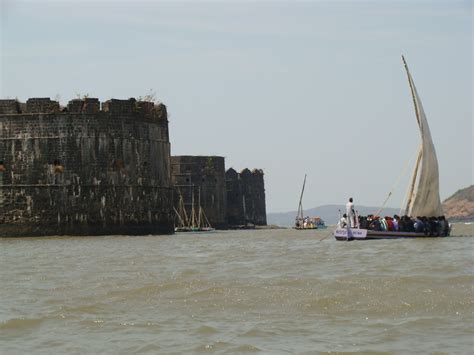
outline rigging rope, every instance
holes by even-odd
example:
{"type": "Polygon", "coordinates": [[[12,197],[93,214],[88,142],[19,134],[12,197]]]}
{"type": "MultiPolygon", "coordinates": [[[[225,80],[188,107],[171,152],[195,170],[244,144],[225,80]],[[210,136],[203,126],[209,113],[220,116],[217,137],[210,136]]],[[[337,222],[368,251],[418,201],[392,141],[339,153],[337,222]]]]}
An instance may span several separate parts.
{"type": "MultiPolygon", "coordinates": [[[[402,177],[405,176],[409,166],[412,163],[413,157],[409,159],[405,167],[392,187],[386,198],[383,203],[379,209],[375,214],[375,216],[379,216],[381,211],[384,209],[386,204],[391,196],[393,192],[396,188],[400,182],[402,177]]],[[[416,156],[418,156],[418,151],[417,154],[416,156]]]]}

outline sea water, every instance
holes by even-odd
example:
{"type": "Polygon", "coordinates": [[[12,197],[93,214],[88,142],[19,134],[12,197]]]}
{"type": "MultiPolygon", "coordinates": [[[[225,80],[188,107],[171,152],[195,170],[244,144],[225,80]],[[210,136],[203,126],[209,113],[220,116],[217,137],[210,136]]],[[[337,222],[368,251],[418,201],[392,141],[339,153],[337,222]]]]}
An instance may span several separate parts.
{"type": "Polygon", "coordinates": [[[6,354],[25,353],[281,353],[356,352],[437,353],[463,354],[472,353],[474,344],[474,282],[473,269],[474,225],[455,224],[452,237],[440,238],[340,242],[333,239],[331,230],[253,230],[159,236],[54,237],[40,238],[0,239],[0,352],[6,354]]]}

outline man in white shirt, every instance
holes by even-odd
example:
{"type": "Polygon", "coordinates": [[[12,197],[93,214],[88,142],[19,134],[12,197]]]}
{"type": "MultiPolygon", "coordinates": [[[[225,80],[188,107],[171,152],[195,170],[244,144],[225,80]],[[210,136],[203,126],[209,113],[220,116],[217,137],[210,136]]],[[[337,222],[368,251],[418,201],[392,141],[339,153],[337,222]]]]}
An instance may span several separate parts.
{"type": "Polygon", "coordinates": [[[346,228],[347,226],[347,216],[348,215],[344,214],[343,215],[339,221],[338,224],[337,228],[346,228]]]}
{"type": "Polygon", "coordinates": [[[349,198],[349,202],[346,205],[346,213],[348,222],[348,226],[352,228],[355,227],[355,219],[354,221],[355,214],[354,210],[353,197],[349,198]]]}

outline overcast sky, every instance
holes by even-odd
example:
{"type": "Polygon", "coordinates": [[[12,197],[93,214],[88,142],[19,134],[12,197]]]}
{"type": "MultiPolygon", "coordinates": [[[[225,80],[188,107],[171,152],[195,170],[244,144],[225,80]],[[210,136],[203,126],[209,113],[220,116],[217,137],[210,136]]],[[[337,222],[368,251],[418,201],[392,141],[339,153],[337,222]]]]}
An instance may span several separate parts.
{"type": "Polygon", "coordinates": [[[473,47],[472,1],[222,1],[218,2],[108,1],[1,1],[1,27],[0,97],[17,97],[23,101],[30,97],[59,97],[62,105],[80,93],[101,99],[139,97],[152,91],[168,106],[172,155],[218,155],[226,157],[226,166],[240,170],[246,167],[264,169],[268,212],[296,210],[304,173],[308,174],[304,204],[306,208],[333,203],[344,203],[351,195],[357,204],[379,206],[395,185],[394,193],[387,205],[398,208],[402,203],[420,139],[409,89],[400,56],[405,55],[427,115],[439,161],[442,199],[473,183],[473,47]]]}

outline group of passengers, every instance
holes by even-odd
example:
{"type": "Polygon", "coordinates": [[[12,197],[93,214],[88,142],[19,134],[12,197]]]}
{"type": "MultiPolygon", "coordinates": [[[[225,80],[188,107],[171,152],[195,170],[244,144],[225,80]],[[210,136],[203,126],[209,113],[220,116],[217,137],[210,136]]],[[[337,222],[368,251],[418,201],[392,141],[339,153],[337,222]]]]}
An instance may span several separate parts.
{"type": "MultiPolygon", "coordinates": [[[[444,216],[434,217],[420,217],[412,218],[405,215],[401,217],[395,215],[392,217],[387,216],[383,217],[371,215],[366,216],[358,216],[358,228],[379,231],[410,232],[423,233],[428,236],[449,236],[449,224],[444,216]]],[[[348,221],[345,213],[338,224],[338,228],[346,228],[348,221]]]]}
{"type": "Polygon", "coordinates": [[[304,229],[309,228],[307,229],[315,228],[315,224],[312,218],[308,217],[300,218],[302,217],[297,217],[295,220],[295,228],[298,229],[304,229]]]}

